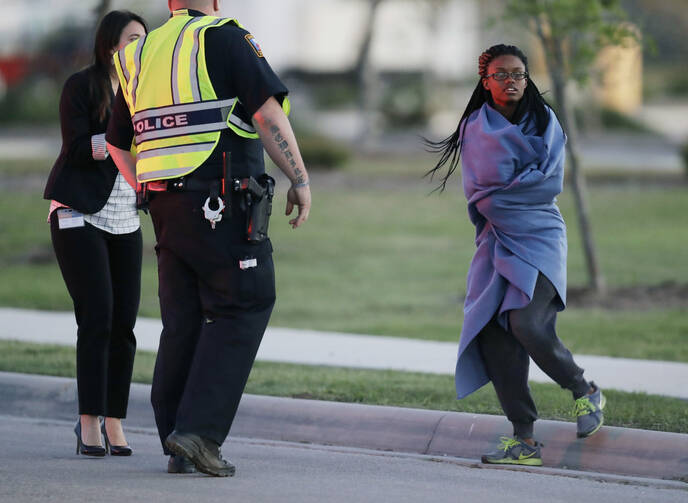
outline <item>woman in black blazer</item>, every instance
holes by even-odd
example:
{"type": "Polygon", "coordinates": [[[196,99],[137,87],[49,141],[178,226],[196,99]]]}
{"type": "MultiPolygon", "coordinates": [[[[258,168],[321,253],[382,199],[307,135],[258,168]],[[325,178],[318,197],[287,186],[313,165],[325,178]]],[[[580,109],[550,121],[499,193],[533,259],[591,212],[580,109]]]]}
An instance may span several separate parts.
{"type": "Polygon", "coordinates": [[[77,453],[102,457],[108,451],[114,455],[130,455],[132,451],[127,444],[120,422],[126,415],[136,342],[133,330],[139,305],[142,243],[134,191],[122,177],[106,151],[104,136],[118,83],[112,61],[114,52],[148,33],[142,17],[127,11],[112,11],[103,18],[96,33],[94,64],[70,77],[64,85],[60,103],[60,117],[63,145],[46,184],[44,198],[51,200],[49,219],[53,245],[64,280],[73,302],[77,324],[77,380],[80,418],[76,425],[77,453]],[[103,447],[101,431],[106,439],[103,447]],[[105,418],[101,426],[99,416],[105,418]]]}

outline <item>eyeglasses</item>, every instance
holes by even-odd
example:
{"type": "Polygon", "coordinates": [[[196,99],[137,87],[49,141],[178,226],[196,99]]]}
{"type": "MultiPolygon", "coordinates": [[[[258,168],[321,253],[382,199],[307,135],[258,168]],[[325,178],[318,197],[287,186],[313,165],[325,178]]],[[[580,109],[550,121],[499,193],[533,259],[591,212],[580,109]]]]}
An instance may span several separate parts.
{"type": "Polygon", "coordinates": [[[527,72],[496,72],[485,76],[485,78],[493,77],[497,81],[502,81],[506,80],[509,76],[516,80],[522,80],[529,76],[527,72]]]}

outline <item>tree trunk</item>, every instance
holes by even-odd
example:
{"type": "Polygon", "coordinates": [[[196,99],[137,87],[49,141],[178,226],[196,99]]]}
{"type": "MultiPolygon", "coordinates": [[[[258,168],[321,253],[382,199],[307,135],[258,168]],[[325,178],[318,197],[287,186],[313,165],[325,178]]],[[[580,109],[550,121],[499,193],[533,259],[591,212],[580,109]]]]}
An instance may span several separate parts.
{"type": "Polygon", "coordinates": [[[379,85],[376,73],[370,62],[370,55],[375,24],[378,7],[385,0],[368,0],[368,13],[362,41],[360,45],[354,69],[354,75],[357,82],[359,111],[363,118],[363,122],[359,137],[363,143],[368,143],[377,132],[377,125],[378,95],[379,85]]]}
{"type": "MultiPolygon", "coordinates": [[[[550,76],[552,80],[554,96],[558,106],[558,116],[564,131],[568,137],[567,146],[567,151],[569,159],[570,179],[572,183],[575,205],[578,215],[578,219],[588,277],[589,287],[599,294],[604,294],[606,288],[603,276],[599,268],[594,240],[590,224],[585,179],[580,169],[576,130],[573,117],[570,112],[565,90],[565,79],[563,73],[563,51],[560,41],[550,39],[551,60],[548,65],[550,76]]],[[[547,55],[550,51],[546,51],[547,55]]]]}
{"type": "Polygon", "coordinates": [[[95,9],[94,8],[95,22],[95,27],[104,16],[110,9],[111,4],[111,0],[100,0],[95,9]]]}

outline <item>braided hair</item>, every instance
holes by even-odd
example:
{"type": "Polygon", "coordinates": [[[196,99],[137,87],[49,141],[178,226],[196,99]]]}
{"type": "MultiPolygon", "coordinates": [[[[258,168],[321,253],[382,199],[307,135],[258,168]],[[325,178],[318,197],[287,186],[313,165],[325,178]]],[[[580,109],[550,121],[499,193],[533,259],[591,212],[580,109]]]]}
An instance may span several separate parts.
{"type": "MultiPolygon", "coordinates": [[[[466,107],[454,133],[445,139],[436,142],[425,139],[425,142],[431,152],[440,153],[440,158],[435,166],[424,175],[432,178],[445,164],[449,163],[447,173],[443,176],[441,185],[436,189],[443,191],[449,178],[457,168],[462,150],[462,139],[468,117],[475,111],[481,108],[484,103],[495,106],[490,91],[486,90],[482,84],[482,79],[487,77],[489,64],[494,58],[504,55],[512,55],[518,57],[523,63],[528,73],[528,60],[524,53],[516,46],[500,44],[489,48],[481,54],[478,60],[479,80],[466,107]]],[[[532,113],[530,120],[535,122],[537,135],[542,136],[549,123],[549,108],[538,89],[532,80],[528,78],[522,99],[520,100],[510,121],[514,124],[518,124],[528,112],[532,113]]]]}

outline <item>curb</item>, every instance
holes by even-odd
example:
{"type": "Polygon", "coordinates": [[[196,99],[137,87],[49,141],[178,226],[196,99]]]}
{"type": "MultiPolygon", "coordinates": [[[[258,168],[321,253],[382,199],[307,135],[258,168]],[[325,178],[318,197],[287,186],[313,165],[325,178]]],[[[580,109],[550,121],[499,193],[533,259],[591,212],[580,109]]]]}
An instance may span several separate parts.
{"type": "MultiPolygon", "coordinates": [[[[325,331],[283,328],[267,326],[255,360],[308,365],[318,365],[448,375],[454,376],[456,363],[457,343],[375,335],[353,334],[325,331]]],[[[574,359],[603,389],[654,394],[688,400],[688,362],[675,362],[574,354],[574,359]]],[[[0,339],[45,344],[56,344],[74,348],[77,330],[74,313],[70,311],[41,311],[4,307],[0,307],[0,339]]],[[[138,350],[157,352],[162,325],[159,318],[138,317],[135,329],[138,350]]],[[[554,383],[532,360],[529,375],[529,381],[554,383]]]]}
{"type": "MultiPolygon", "coordinates": [[[[477,459],[483,452],[493,449],[501,435],[511,434],[511,427],[505,417],[499,416],[367,405],[251,395],[244,394],[230,436],[370,449],[375,450],[477,459]]],[[[587,439],[576,439],[574,423],[540,420],[536,426],[538,440],[544,444],[543,461],[546,467],[609,474],[688,482],[688,434],[669,433],[616,427],[604,427],[595,435],[587,439]]],[[[0,372],[0,402],[8,415],[69,420],[75,419],[77,407],[75,379],[0,372]]],[[[132,384],[126,426],[155,428],[149,385],[132,384]]]]}

